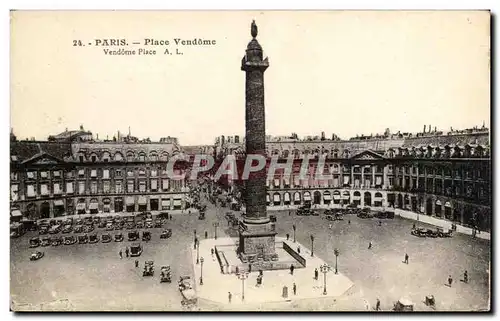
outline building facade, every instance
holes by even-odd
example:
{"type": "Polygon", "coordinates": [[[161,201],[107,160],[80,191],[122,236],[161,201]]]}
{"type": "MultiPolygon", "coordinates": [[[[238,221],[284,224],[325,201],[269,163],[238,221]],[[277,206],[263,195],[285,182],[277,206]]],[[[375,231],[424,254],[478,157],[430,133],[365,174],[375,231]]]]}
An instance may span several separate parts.
{"type": "MultiPolygon", "coordinates": [[[[276,171],[274,177],[267,181],[267,201],[268,209],[293,208],[309,203],[314,206],[326,208],[331,207],[340,207],[352,204],[377,208],[392,207],[401,208],[466,225],[474,225],[483,230],[489,230],[491,226],[491,166],[489,138],[489,130],[484,127],[452,132],[445,134],[436,132],[405,135],[356,138],[348,140],[339,140],[334,134],[331,140],[317,137],[310,137],[304,140],[293,137],[268,138],[266,143],[268,159],[276,155],[281,162],[293,161],[293,169],[288,177],[282,169],[276,171]],[[312,174],[318,172],[319,159],[323,155],[325,160],[323,170],[325,174],[331,174],[331,179],[315,180],[312,174]],[[309,158],[309,178],[299,179],[301,163],[305,157],[309,158]]],[[[240,137],[218,137],[214,146],[215,156],[219,160],[231,153],[243,162],[245,155],[244,144],[239,142],[240,137]]],[[[231,191],[245,185],[242,181],[229,179],[223,176],[219,183],[231,191]]],[[[238,170],[245,166],[239,163],[238,170]]]]}
{"type": "Polygon", "coordinates": [[[191,204],[189,183],[187,178],[171,177],[167,173],[167,163],[175,156],[174,174],[181,175],[188,171],[188,158],[175,140],[164,140],[160,143],[149,143],[139,142],[129,143],[113,141],[99,142],[78,139],[70,142],[26,141],[11,141],[11,209],[29,219],[51,218],[75,214],[118,213],[130,213],[148,211],[167,211],[188,209],[191,204]]]}

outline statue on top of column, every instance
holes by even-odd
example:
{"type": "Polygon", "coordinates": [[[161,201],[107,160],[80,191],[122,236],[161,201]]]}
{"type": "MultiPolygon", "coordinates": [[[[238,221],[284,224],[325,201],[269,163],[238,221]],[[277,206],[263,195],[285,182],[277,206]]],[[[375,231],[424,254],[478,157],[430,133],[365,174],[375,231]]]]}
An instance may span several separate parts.
{"type": "Polygon", "coordinates": [[[256,37],[258,33],[258,31],[257,24],[256,26],[255,20],[253,20],[251,26],[251,34],[253,38],[257,38],[256,37]]]}

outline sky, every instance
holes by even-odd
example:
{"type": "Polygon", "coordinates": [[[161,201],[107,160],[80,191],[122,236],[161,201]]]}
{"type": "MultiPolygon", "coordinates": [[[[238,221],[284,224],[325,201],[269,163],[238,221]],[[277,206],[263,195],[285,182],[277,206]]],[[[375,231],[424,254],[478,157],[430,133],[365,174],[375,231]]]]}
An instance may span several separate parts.
{"type": "Polygon", "coordinates": [[[419,132],[426,124],[444,131],[490,124],[490,17],[487,11],[441,11],[424,12],[373,11],[201,12],[13,12],[11,19],[11,127],[19,139],[34,137],[42,140],[53,134],[83,126],[101,138],[112,137],[119,131],[143,138],[178,137],[181,145],[213,144],[218,135],[244,135],[245,75],[240,68],[247,44],[251,40],[250,25],[254,18],[259,28],[258,40],[271,64],[265,73],[266,131],[267,135],[319,135],[323,130],[328,138],[334,133],[344,139],[361,134],[383,133],[387,127],[393,132],[419,132]],[[120,50],[156,49],[156,55],[114,56],[104,54],[104,49],[120,50]],[[175,46],[174,38],[216,40],[213,46],[175,46]],[[120,47],[95,46],[95,39],[125,39],[130,46],[120,47]],[[169,46],[143,46],[144,39],[169,40],[169,46]],[[74,46],[74,40],[81,40],[84,46],[74,46]],[[164,55],[166,47],[173,55],[164,55]],[[176,56],[176,48],[184,54],[176,56]]]}

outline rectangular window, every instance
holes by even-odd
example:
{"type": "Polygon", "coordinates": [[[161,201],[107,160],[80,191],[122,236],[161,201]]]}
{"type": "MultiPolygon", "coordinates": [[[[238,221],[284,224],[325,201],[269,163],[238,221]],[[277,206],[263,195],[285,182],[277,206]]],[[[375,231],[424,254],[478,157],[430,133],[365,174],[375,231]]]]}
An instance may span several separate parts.
{"type": "Polygon", "coordinates": [[[96,194],[97,192],[97,183],[98,182],[95,181],[91,182],[91,192],[92,194],[96,194]]]}
{"type": "Polygon", "coordinates": [[[46,184],[42,184],[41,183],[40,188],[41,195],[45,196],[49,194],[48,187],[46,184]]]}
{"type": "Polygon", "coordinates": [[[30,179],[35,179],[35,172],[28,172],[27,174],[27,178],[30,179]]]}
{"type": "Polygon", "coordinates": [[[67,173],[66,171],[66,177],[69,178],[73,178],[73,172],[72,171],[68,171],[67,173]]]}
{"type": "Polygon", "coordinates": [[[120,170],[116,170],[115,172],[115,176],[118,177],[122,177],[122,171],[120,170]]]}
{"type": "Polygon", "coordinates": [[[115,184],[115,193],[123,193],[122,184],[122,182],[120,181],[116,181],[115,184]]]}
{"type": "Polygon", "coordinates": [[[163,179],[162,182],[163,191],[164,189],[165,191],[169,189],[169,181],[168,179],[163,179]]]}
{"type": "Polygon", "coordinates": [[[43,171],[41,172],[40,173],[40,177],[44,179],[48,178],[48,173],[44,171],[43,171]]]}
{"type": "Polygon", "coordinates": [[[127,177],[134,177],[134,172],[132,170],[128,170],[130,171],[127,171],[127,177]]]}
{"type": "Polygon", "coordinates": [[[275,187],[279,187],[280,185],[280,180],[278,179],[274,179],[274,185],[275,187]]]}
{"type": "Polygon", "coordinates": [[[54,171],[53,174],[54,179],[55,178],[59,178],[60,176],[60,171],[54,171]]]}
{"type": "Polygon", "coordinates": [[[157,170],[151,170],[151,177],[156,177],[157,175],[157,170]]]}
{"type": "Polygon", "coordinates": [[[11,200],[13,201],[17,201],[18,199],[18,186],[17,184],[15,185],[11,185],[11,200]]]}
{"type": "Polygon", "coordinates": [[[72,194],[74,193],[73,188],[73,182],[67,182],[66,185],[66,193],[68,194],[72,194]]]}
{"type": "Polygon", "coordinates": [[[104,169],[103,172],[103,179],[109,179],[109,171],[108,169],[104,169]]]}
{"type": "Polygon", "coordinates": [[[110,191],[110,182],[108,181],[104,181],[103,184],[103,192],[105,193],[109,193],[110,191]]]}
{"type": "Polygon", "coordinates": [[[83,177],[85,174],[85,170],[84,169],[80,169],[79,171],[78,169],[78,173],[79,177],[83,177]]]}
{"type": "Polygon", "coordinates": [[[156,191],[158,189],[157,185],[157,181],[158,180],[154,179],[152,180],[151,181],[151,189],[152,191],[156,191]]]}
{"type": "Polygon", "coordinates": [[[143,176],[147,175],[146,174],[145,170],[140,170],[139,173],[139,175],[143,176]]]}
{"type": "Polygon", "coordinates": [[[140,181],[139,184],[139,192],[146,192],[146,182],[144,181],[140,181]]]}
{"type": "Polygon", "coordinates": [[[34,185],[27,185],[27,196],[30,197],[34,197],[36,196],[35,192],[35,188],[34,185]]]}
{"type": "Polygon", "coordinates": [[[134,192],[134,181],[128,181],[127,184],[127,192],[131,193],[134,192]]]}
{"type": "Polygon", "coordinates": [[[97,176],[97,170],[93,169],[92,171],[91,169],[91,176],[92,178],[96,178],[97,176]]]}
{"type": "Polygon", "coordinates": [[[78,183],[79,185],[79,194],[85,194],[85,182],[82,181],[78,183]]]}
{"type": "Polygon", "coordinates": [[[17,180],[18,178],[18,174],[14,172],[12,172],[11,175],[11,180],[17,180]]]}
{"type": "Polygon", "coordinates": [[[54,183],[53,187],[54,191],[55,196],[56,195],[61,194],[60,184],[58,183],[54,183]]]}

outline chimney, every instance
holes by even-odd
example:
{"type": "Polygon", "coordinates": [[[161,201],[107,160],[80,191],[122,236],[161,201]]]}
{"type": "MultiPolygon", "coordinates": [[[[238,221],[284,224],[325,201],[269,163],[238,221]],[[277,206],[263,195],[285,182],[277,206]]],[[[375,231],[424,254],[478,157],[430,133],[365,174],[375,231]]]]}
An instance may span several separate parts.
{"type": "Polygon", "coordinates": [[[437,126],[434,127],[434,132],[437,132],[437,126]]]}
{"type": "Polygon", "coordinates": [[[426,133],[426,125],[424,125],[423,133],[426,133]]]}

